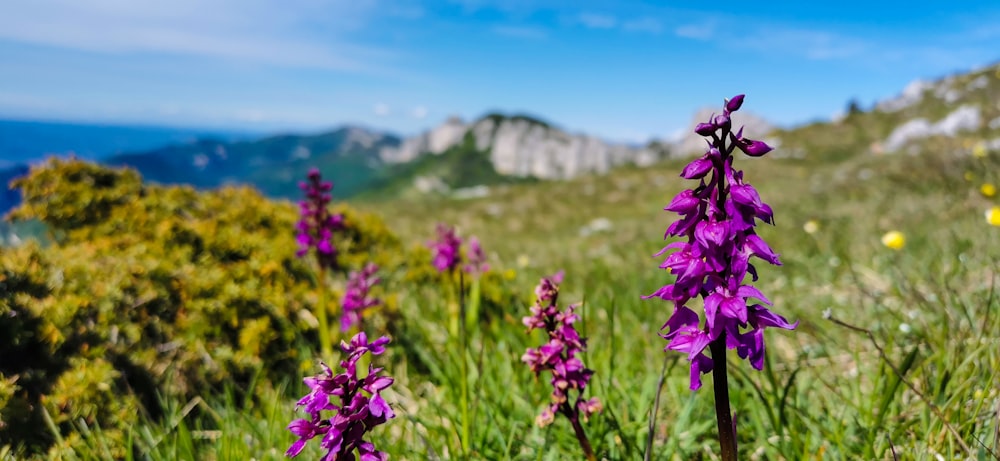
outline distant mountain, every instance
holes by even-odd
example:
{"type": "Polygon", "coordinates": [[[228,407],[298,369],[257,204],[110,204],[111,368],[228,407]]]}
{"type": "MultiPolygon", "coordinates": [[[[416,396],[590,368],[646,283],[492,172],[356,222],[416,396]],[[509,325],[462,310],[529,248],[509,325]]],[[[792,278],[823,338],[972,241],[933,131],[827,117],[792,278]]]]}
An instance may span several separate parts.
{"type": "Polygon", "coordinates": [[[236,183],[252,184],[266,194],[275,197],[297,197],[300,193],[297,185],[311,166],[319,167],[325,177],[334,181],[336,196],[343,197],[353,195],[368,188],[371,182],[378,178],[383,166],[379,153],[384,149],[396,147],[401,143],[398,137],[357,127],[343,127],[329,132],[313,135],[279,135],[252,141],[226,142],[215,139],[203,139],[190,143],[173,145],[149,151],[117,155],[104,159],[102,163],[113,166],[127,166],[137,169],[146,179],[163,183],[183,183],[202,188],[207,188],[236,183]]]}
{"type": "MultiPolygon", "coordinates": [[[[602,174],[622,165],[644,166],[671,156],[698,155],[705,141],[690,135],[674,142],[654,141],[644,145],[613,144],[591,135],[570,133],[538,118],[522,115],[489,114],[471,122],[452,117],[433,129],[409,138],[350,126],[315,135],[283,135],[254,140],[235,141],[221,136],[205,136],[149,150],[141,149],[100,159],[103,164],[132,166],[150,180],[165,183],[184,183],[199,187],[213,187],[230,183],[252,184],[271,197],[298,198],[297,184],[311,166],[319,167],[325,177],[334,181],[336,197],[445,193],[459,197],[472,197],[490,193],[485,186],[527,181],[570,178],[584,174],[602,174]]],[[[928,82],[916,80],[897,97],[884,100],[866,112],[853,104],[844,116],[828,122],[816,122],[785,129],[772,128],[764,119],[740,112],[733,124],[746,125],[749,135],[778,147],[774,155],[792,157],[811,155],[833,162],[864,153],[884,154],[946,148],[959,153],[969,151],[973,145],[1000,151],[1000,74],[1000,65],[994,65],[928,82]]],[[[0,190],[0,213],[16,204],[17,193],[0,190]]],[[[0,181],[4,182],[27,171],[23,165],[0,171],[0,181]]],[[[0,137],[0,145],[13,145],[10,134],[0,137]]],[[[697,113],[693,123],[707,120],[707,113],[697,113]]]]}
{"type": "Polygon", "coordinates": [[[0,169],[16,164],[33,162],[50,155],[64,155],[72,153],[81,158],[98,159],[119,153],[146,150],[170,144],[190,142],[196,139],[209,136],[229,141],[250,137],[251,133],[191,129],[151,126],[106,125],[74,123],[14,120],[0,120],[0,169]]]}

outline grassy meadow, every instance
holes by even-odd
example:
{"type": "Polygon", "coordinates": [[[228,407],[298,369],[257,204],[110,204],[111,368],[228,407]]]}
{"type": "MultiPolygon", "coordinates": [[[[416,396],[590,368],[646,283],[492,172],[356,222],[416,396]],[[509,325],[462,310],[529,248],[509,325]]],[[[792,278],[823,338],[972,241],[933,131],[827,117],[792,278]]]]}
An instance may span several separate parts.
{"type": "MultiPolygon", "coordinates": [[[[980,193],[980,184],[1000,181],[1000,152],[972,155],[977,139],[969,137],[929,142],[919,154],[872,155],[859,153],[832,161],[819,156],[783,157],[781,147],[764,158],[738,157],[736,164],[774,210],[776,225],[757,228],[759,233],[782,258],[783,267],[761,265],[758,286],[774,303],[773,311],[801,324],[793,331],[768,329],[766,367],[759,372],[729,354],[730,394],[737,424],[740,460],[895,459],[934,460],[998,459],[1000,436],[1000,230],[987,224],[983,213],[1000,200],[980,193]],[[905,246],[897,251],[883,246],[881,236],[893,229],[906,235],[905,246]]],[[[372,360],[397,380],[383,395],[398,416],[375,430],[370,440],[396,460],[480,459],[489,460],[582,460],[581,450],[565,417],[542,429],[534,423],[550,394],[547,376],[537,380],[520,359],[526,348],[541,345],[541,333],[526,334],[521,318],[527,315],[538,279],[565,269],[559,306],[581,301],[579,329],[589,340],[583,362],[596,372],[586,390],[603,402],[604,409],[583,425],[599,460],[719,460],[711,378],[700,391],[689,391],[688,364],[683,354],[663,350],[666,342],[657,333],[672,311],[667,301],[640,299],[673,279],[652,255],[664,245],[663,232],[676,216],[661,210],[677,192],[692,185],[677,176],[684,163],[678,160],[567,181],[497,186],[488,197],[464,200],[443,197],[351,203],[355,208],[378,215],[406,246],[419,246],[433,238],[435,223],[453,224],[462,237],[477,236],[487,252],[495,277],[517,302],[491,314],[471,330],[466,350],[448,331],[448,290],[439,284],[409,284],[390,294],[400,315],[386,353],[372,360]],[[466,372],[470,394],[463,405],[460,382],[466,372]],[[469,439],[463,451],[461,436],[466,416],[469,439]]],[[[205,390],[186,400],[163,400],[161,417],[146,417],[127,431],[126,451],[117,450],[98,424],[70,423],[77,436],[60,451],[60,459],[239,460],[279,460],[295,438],[285,427],[296,417],[294,402],[308,391],[300,379],[318,372],[316,348],[303,356],[300,375],[276,376],[259,369],[257,398],[238,398],[244,389],[205,390]]],[[[28,457],[15,443],[0,449],[0,461],[28,457]]],[[[297,459],[320,459],[321,453],[315,439],[297,459]]]]}

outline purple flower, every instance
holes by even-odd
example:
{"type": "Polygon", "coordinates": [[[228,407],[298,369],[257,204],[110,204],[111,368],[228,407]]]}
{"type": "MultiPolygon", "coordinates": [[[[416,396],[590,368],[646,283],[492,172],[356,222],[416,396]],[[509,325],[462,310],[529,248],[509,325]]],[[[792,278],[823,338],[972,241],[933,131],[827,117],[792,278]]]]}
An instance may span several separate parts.
{"type": "Polygon", "coordinates": [[[769,327],[793,329],[798,325],[767,309],[772,304],[760,290],[744,282],[748,273],[757,281],[757,272],[750,258],[755,257],[770,264],[780,265],[780,258],[754,230],[758,221],[773,224],[773,213],[754,188],[743,181],[743,172],[733,169],[733,153],[737,148],[750,156],[762,156],[772,149],[766,143],[742,137],[742,128],[732,134],[731,115],[743,105],[744,94],[725,101],[723,113],[696,127],[695,132],[710,138],[707,153],[684,167],[681,177],[700,180],[699,186],[679,193],[664,210],[679,214],[680,218],[668,227],[665,237],[674,236],[685,240],[668,244],[656,256],[666,255],[660,267],[676,277],[674,282],[643,298],[657,297],[671,302],[674,307],[673,314],[662,327],[667,332],[660,335],[669,342],[665,349],[685,353],[691,364],[690,388],[695,390],[701,387],[701,375],[712,371],[716,358],[705,355],[710,343],[721,340],[741,358],[747,359],[755,369],[762,369],[764,358],[763,329],[769,327]],[[702,297],[705,322],[687,304],[696,297],[702,297]]]}
{"type": "Polygon", "coordinates": [[[322,371],[319,375],[303,380],[311,391],[297,402],[296,408],[302,408],[308,415],[309,419],[298,419],[291,422],[287,429],[299,438],[286,450],[286,456],[295,457],[301,452],[307,442],[317,437],[321,438],[320,446],[328,453],[321,459],[328,461],[355,460],[355,450],[362,460],[386,460],[386,454],[376,450],[372,443],[364,440],[364,436],[375,427],[396,416],[380,394],[394,382],[392,377],[378,375],[384,370],[370,365],[367,376],[361,380],[357,378],[356,368],[358,360],[366,353],[380,355],[389,341],[389,337],[383,337],[369,344],[364,332],[351,339],[350,345],[342,344],[344,351],[348,353],[348,358],[339,364],[344,371],[335,375],[327,365],[321,363],[322,371]]]}
{"type": "Polygon", "coordinates": [[[301,217],[296,227],[298,231],[297,240],[300,248],[295,255],[302,257],[314,249],[317,260],[321,268],[336,268],[336,256],[337,252],[331,240],[333,232],[343,228],[343,216],[339,214],[333,215],[329,213],[327,206],[332,198],[329,192],[332,190],[332,183],[321,180],[321,175],[318,169],[312,167],[307,176],[307,181],[300,182],[299,186],[305,194],[306,198],[299,203],[301,217]]]}
{"type": "Polygon", "coordinates": [[[444,224],[438,224],[437,229],[438,239],[429,243],[433,253],[433,266],[440,272],[450,272],[457,268],[461,261],[460,248],[462,241],[456,234],[454,228],[448,226],[444,224]]]}
{"type": "Polygon", "coordinates": [[[348,278],[345,292],[341,304],[342,309],[341,320],[341,331],[346,332],[356,325],[361,323],[363,310],[380,305],[382,300],[369,297],[371,288],[382,280],[375,275],[379,268],[375,263],[369,263],[359,272],[351,272],[348,278]]]}
{"type": "Polygon", "coordinates": [[[486,272],[490,269],[488,263],[486,262],[487,258],[480,244],[479,240],[475,237],[470,237],[468,241],[468,246],[467,255],[468,263],[464,266],[464,270],[468,273],[473,274],[481,274],[486,272]]]}
{"type": "Polygon", "coordinates": [[[581,416],[585,419],[602,408],[598,398],[584,399],[583,395],[585,388],[593,374],[576,355],[586,349],[586,339],[579,336],[572,324],[579,318],[574,312],[577,306],[571,304],[564,310],[560,310],[556,305],[558,297],[558,285],[562,280],[563,276],[561,272],[550,278],[542,278],[535,291],[538,301],[530,309],[532,315],[523,318],[523,322],[528,328],[529,332],[534,329],[544,329],[548,335],[548,342],[537,348],[529,348],[522,357],[522,361],[528,364],[531,370],[537,375],[544,371],[550,371],[552,376],[551,381],[553,388],[550,405],[537,417],[536,422],[543,426],[553,422],[556,414],[562,413],[573,421],[578,421],[581,416]],[[571,391],[575,393],[575,398],[570,396],[571,391]]]}

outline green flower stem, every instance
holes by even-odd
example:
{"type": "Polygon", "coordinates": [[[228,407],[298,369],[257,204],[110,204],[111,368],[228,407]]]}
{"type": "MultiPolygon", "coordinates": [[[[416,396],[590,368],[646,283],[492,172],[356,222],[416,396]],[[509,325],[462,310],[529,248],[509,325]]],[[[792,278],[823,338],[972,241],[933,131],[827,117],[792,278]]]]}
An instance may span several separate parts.
{"type": "Polygon", "coordinates": [[[327,311],[328,293],[328,287],[325,286],[326,278],[326,272],[325,268],[321,267],[319,273],[319,279],[316,285],[319,292],[319,300],[316,309],[316,315],[319,325],[319,337],[321,349],[321,354],[324,360],[329,360],[333,355],[327,311]]]}
{"type": "Polygon", "coordinates": [[[460,349],[462,377],[460,382],[461,386],[461,398],[462,424],[461,442],[463,454],[467,456],[469,452],[470,426],[469,413],[468,364],[467,356],[468,344],[468,333],[467,322],[465,321],[466,313],[464,281],[463,273],[459,270],[459,284],[458,288],[459,308],[459,318],[464,320],[459,322],[461,347],[460,349]]]}
{"type": "Polygon", "coordinates": [[[465,316],[466,328],[470,331],[475,329],[479,323],[481,300],[481,296],[480,277],[473,277],[470,283],[468,301],[469,304],[467,312],[465,316]]]}

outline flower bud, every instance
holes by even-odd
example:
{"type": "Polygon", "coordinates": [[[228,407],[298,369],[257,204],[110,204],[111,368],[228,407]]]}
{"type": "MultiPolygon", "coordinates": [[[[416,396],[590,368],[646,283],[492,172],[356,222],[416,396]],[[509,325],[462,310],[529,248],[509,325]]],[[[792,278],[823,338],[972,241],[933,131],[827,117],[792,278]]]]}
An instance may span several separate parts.
{"type": "Polygon", "coordinates": [[[725,106],[727,112],[734,112],[740,109],[744,100],[745,94],[739,94],[730,99],[726,101],[725,106]]]}
{"type": "Polygon", "coordinates": [[[696,126],[695,131],[696,133],[702,136],[709,136],[713,134],[716,130],[716,126],[711,123],[700,123],[696,126]]]}

